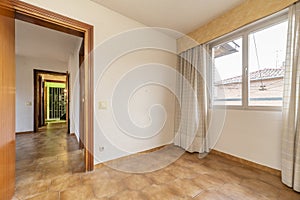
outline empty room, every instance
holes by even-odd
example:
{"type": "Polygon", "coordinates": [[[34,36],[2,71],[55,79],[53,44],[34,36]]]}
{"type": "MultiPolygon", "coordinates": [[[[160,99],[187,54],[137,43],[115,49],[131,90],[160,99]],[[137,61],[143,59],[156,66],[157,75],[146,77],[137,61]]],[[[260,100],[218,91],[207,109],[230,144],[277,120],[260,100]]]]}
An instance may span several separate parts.
{"type": "Polygon", "coordinates": [[[0,7],[0,170],[0,200],[33,200],[140,199],[251,200],[300,200],[300,62],[300,2],[296,0],[201,0],[195,1],[163,0],[159,1],[135,0],[50,0],[0,0],[0,7]]]}

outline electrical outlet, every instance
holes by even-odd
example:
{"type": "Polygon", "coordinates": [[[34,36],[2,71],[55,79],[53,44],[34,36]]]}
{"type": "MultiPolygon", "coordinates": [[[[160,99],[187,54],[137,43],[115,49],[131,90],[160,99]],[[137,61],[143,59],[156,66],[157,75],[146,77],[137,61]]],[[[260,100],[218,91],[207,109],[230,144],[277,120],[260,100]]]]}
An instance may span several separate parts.
{"type": "Polygon", "coordinates": [[[104,151],[104,147],[99,147],[99,152],[103,152],[104,151]]]}

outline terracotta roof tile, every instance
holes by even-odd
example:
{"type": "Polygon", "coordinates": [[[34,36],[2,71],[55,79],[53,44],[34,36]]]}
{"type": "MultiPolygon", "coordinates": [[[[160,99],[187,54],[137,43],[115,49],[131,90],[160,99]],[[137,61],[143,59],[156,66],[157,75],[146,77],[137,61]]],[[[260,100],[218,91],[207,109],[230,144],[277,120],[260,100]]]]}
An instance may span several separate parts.
{"type": "MultiPolygon", "coordinates": [[[[266,68],[264,69],[252,72],[249,74],[250,80],[250,81],[261,80],[272,79],[276,78],[280,78],[284,76],[284,68],[266,68]]],[[[234,77],[220,81],[217,83],[215,84],[218,85],[223,84],[221,85],[236,83],[241,83],[242,81],[242,76],[238,76],[234,77]]]]}

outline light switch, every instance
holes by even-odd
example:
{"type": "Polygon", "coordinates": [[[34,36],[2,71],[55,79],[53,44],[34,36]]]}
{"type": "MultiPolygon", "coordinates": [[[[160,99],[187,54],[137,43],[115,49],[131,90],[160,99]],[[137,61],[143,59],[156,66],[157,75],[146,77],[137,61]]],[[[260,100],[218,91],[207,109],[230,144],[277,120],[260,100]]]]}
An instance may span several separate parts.
{"type": "Polygon", "coordinates": [[[107,108],[107,101],[99,101],[98,104],[98,109],[102,110],[106,110],[107,108]]]}

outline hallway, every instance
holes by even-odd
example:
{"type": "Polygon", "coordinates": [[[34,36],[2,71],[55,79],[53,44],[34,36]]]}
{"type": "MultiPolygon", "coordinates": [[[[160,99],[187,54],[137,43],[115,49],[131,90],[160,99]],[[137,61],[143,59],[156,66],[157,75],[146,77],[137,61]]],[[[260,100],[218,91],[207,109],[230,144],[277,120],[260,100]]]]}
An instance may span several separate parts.
{"type": "Polygon", "coordinates": [[[54,183],[57,177],[67,177],[75,173],[84,171],[84,157],[82,152],[79,148],[77,140],[75,136],[66,134],[67,130],[67,127],[65,123],[49,123],[49,125],[40,129],[39,133],[21,134],[16,135],[16,188],[15,199],[24,199],[33,195],[36,194],[48,191],[49,184],[54,183]]]}

